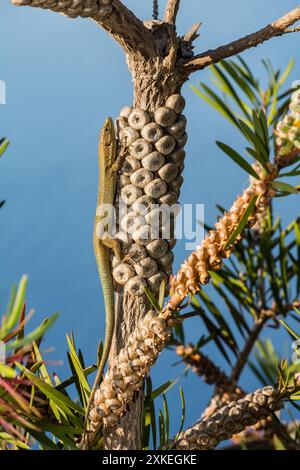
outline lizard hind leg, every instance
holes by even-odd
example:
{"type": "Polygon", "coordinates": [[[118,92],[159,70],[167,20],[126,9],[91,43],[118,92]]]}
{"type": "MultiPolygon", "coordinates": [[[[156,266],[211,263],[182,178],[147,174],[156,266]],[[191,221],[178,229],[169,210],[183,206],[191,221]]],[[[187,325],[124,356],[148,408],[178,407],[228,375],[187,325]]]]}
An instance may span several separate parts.
{"type": "Polygon", "coordinates": [[[133,250],[133,251],[129,253],[124,255],[122,247],[120,242],[117,240],[109,238],[105,238],[101,240],[101,241],[103,245],[112,250],[114,254],[117,258],[119,262],[127,263],[125,262],[131,261],[135,262],[134,257],[138,255],[139,254],[139,250],[133,250]]]}
{"type": "Polygon", "coordinates": [[[111,250],[112,250],[115,256],[117,257],[118,261],[122,262],[124,257],[123,255],[123,251],[121,245],[121,244],[118,240],[109,238],[105,238],[101,240],[101,243],[111,250]]]}

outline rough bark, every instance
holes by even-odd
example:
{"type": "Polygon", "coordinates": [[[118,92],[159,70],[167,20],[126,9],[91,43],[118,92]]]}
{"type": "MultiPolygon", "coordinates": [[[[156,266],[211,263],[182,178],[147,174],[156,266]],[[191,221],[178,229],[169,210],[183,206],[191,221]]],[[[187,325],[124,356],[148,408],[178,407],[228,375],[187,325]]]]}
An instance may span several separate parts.
{"type": "MultiPolygon", "coordinates": [[[[115,333],[109,360],[110,361],[115,358],[125,344],[129,335],[136,327],[140,319],[144,317],[149,307],[147,299],[143,299],[129,295],[121,291],[117,293],[116,306],[116,318],[115,333]]],[[[126,415],[120,422],[116,428],[105,430],[105,449],[110,450],[120,450],[141,449],[141,421],[142,417],[144,393],[142,391],[137,394],[135,401],[126,415]]]]}
{"type": "Polygon", "coordinates": [[[293,32],[299,31],[298,27],[292,30],[288,27],[300,20],[300,5],[282,17],[256,32],[213,50],[209,50],[196,56],[184,65],[184,69],[188,74],[198,70],[203,69],[210,65],[218,62],[222,60],[240,53],[249,48],[255,47],[272,38],[293,32]]]}

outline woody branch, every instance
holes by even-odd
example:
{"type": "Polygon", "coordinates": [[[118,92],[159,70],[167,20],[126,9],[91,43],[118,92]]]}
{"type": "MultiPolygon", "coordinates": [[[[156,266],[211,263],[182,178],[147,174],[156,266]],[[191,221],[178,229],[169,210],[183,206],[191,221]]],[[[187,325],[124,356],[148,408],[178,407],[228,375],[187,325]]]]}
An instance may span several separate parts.
{"type": "Polygon", "coordinates": [[[242,52],[247,49],[258,46],[260,44],[274,37],[280,36],[289,33],[299,31],[299,28],[289,29],[290,26],[300,20],[300,4],[299,6],[274,22],[258,31],[213,50],[209,50],[198,55],[184,64],[183,68],[187,74],[197,71],[217,62],[242,52]]]}
{"type": "MultiPolygon", "coordinates": [[[[10,0],[14,5],[47,8],[73,18],[80,17],[86,17],[94,20],[108,32],[121,46],[127,54],[136,54],[145,58],[154,58],[158,53],[152,33],[120,0],[101,0],[100,5],[97,0],[93,5],[85,0],[71,0],[62,6],[61,2],[53,0],[52,7],[47,6],[47,0],[14,0],[10,0]],[[76,8],[72,5],[76,3],[76,8]]],[[[186,60],[177,65],[177,70],[186,77],[191,73],[204,68],[212,64],[242,52],[247,49],[254,47],[274,37],[299,31],[298,27],[292,29],[289,27],[300,20],[300,4],[295,9],[258,31],[213,50],[209,50],[186,60]]],[[[176,19],[180,4],[180,0],[168,0],[165,12],[164,22],[175,27],[176,19]]]]}

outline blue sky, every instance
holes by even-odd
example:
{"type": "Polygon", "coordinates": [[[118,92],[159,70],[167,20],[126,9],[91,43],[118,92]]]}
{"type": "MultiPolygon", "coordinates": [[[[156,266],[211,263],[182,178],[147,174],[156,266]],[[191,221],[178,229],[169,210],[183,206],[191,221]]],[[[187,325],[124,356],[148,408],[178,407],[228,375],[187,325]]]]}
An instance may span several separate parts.
{"type": "MultiPolygon", "coordinates": [[[[99,129],[107,115],[116,116],[122,107],[132,103],[132,83],[121,49],[94,22],[84,19],[71,20],[58,14],[39,9],[14,7],[6,0],[2,0],[0,8],[0,30],[2,50],[0,79],[5,81],[7,86],[7,104],[0,107],[1,136],[6,136],[12,141],[9,150],[1,162],[0,183],[1,197],[7,200],[5,208],[1,209],[1,239],[0,248],[1,270],[0,298],[2,309],[6,303],[10,286],[25,273],[29,274],[28,305],[36,309],[36,321],[58,310],[61,315],[56,325],[48,335],[45,347],[55,345],[55,351],[47,356],[51,360],[65,359],[65,333],[73,330],[78,344],[83,350],[88,363],[94,360],[99,334],[103,332],[103,305],[92,248],[92,232],[97,190],[97,163],[96,150],[99,129]]],[[[215,145],[215,140],[221,140],[237,148],[242,148],[243,142],[230,126],[191,91],[189,85],[209,80],[209,70],[204,70],[193,75],[184,89],[189,137],[181,203],[204,203],[206,221],[212,224],[216,215],[216,202],[228,207],[245,183],[245,176],[215,145]]],[[[178,20],[178,30],[181,35],[196,21],[202,21],[201,35],[197,42],[197,52],[213,48],[256,30],[298,5],[297,0],[251,0],[244,2],[237,0],[183,0],[178,20]]],[[[243,55],[259,78],[264,76],[260,60],[268,57],[276,67],[285,67],[292,55],[297,59],[300,37],[294,34],[269,42],[243,55]]],[[[200,383],[199,379],[191,374],[180,382],[188,398],[187,424],[191,424],[199,415],[203,406],[209,397],[210,388],[200,383]]],[[[171,376],[175,377],[182,371],[182,367],[170,368],[175,359],[169,352],[165,352],[154,369],[153,376],[155,387],[171,376]]],[[[150,17],[152,9],[150,0],[129,0],[124,3],[143,19],[150,17]]],[[[296,197],[291,197],[277,205],[278,210],[284,213],[284,221],[288,222],[298,213],[296,197]]],[[[192,342],[201,336],[200,323],[190,321],[186,328],[192,342]]],[[[186,256],[183,241],[175,249],[175,269],[186,256]]],[[[178,388],[169,393],[171,406],[179,406],[178,388]]],[[[300,79],[298,59],[290,80],[300,79]]],[[[246,374],[243,378],[244,386],[253,387],[252,377],[246,374]]],[[[62,377],[67,373],[64,365],[55,368],[62,377]]],[[[175,419],[173,429],[179,424],[175,419]]]]}

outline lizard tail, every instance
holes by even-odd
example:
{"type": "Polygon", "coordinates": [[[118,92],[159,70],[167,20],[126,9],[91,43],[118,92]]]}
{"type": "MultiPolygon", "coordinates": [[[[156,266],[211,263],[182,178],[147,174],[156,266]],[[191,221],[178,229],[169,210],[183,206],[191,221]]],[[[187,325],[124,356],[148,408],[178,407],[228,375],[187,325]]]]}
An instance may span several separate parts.
{"type": "Polygon", "coordinates": [[[99,385],[109,354],[111,347],[115,323],[115,316],[114,293],[111,287],[112,285],[112,278],[108,278],[109,268],[109,257],[107,257],[108,270],[103,266],[105,257],[101,256],[101,264],[99,261],[99,249],[95,249],[95,252],[99,275],[102,287],[105,307],[105,314],[106,322],[105,337],[102,354],[98,369],[88,402],[86,411],[84,427],[84,437],[87,430],[87,423],[90,411],[94,398],[95,393],[99,385]]]}

